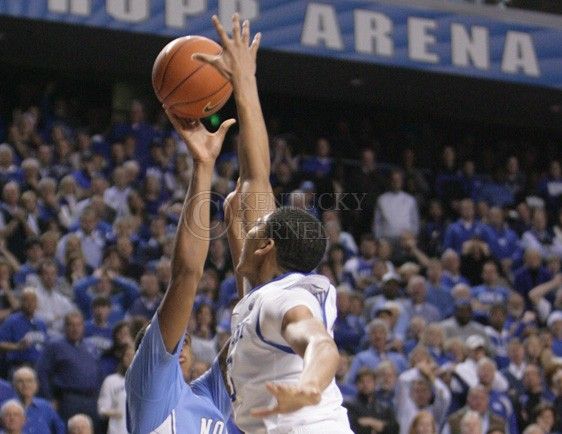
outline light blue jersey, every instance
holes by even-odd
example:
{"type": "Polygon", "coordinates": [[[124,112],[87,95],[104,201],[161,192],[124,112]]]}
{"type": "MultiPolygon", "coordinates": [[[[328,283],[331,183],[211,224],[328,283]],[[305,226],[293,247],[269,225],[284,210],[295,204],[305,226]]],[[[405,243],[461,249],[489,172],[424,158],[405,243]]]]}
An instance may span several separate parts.
{"type": "Polygon", "coordinates": [[[179,354],[181,350],[181,343],[177,345],[173,354],[167,353],[162,338],[157,317],[155,314],[126,375],[127,411],[127,429],[132,434],[147,434],[153,432],[160,434],[227,434],[226,424],[231,412],[231,404],[229,396],[225,388],[218,360],[214,361],[210,370],[189,385],[184,382],[179,363],[179,354]]]}

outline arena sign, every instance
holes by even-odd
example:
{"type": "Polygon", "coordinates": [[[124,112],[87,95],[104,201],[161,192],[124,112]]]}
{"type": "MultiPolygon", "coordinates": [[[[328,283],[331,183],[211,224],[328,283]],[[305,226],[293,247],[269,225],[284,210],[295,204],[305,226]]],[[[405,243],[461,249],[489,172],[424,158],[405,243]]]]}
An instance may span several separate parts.
{"type": "Polygon", "coordinates": [[[452,7],[438,9],[411,5],[404,2],[341,0],[306,1],[302,0],[0,0],[0,14],[6,15],[162,35],[171,37],[188,34],[198,34],[215,37],[214,29],[210,26],[210,16],[217,13],[224,22],[236,11],[252,21],[252,30],[264,32],[263,47],[275,50],[426,70],[558,88],[562,88],[562,26],[552,17],[553,24],[533,20],[533,14],[526,14],[527,20],[509,18],[514,12],[485,8],[469,10],[452,7]]]}

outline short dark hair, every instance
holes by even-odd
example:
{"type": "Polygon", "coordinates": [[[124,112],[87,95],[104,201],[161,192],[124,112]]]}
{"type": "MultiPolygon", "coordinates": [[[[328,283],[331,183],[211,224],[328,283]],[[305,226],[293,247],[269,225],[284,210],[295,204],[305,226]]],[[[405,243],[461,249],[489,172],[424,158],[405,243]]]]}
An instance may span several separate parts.
{"type": "Polygon", "coordinates": [[[327,238],[322,223],[311,214],[301,209],[293,207],[282,207],[271,213],[265,223],[265,236],[275,241],[277,261],[280,266],[287,271],[310,272],[316,268],[324,256],[327,245],[327,238]]]}
{"type": "Polygon", "coordinates": [[[375,371],[367,367],[364,367],[358,370],[355,380],[355,384],[358,384],[361,379],[366,376],[369,376],[376,380],[376,375],[375,371]]]}
{"type": "Polygon", "coordinates": [[[41,242],[39,238],[35,236],[34,236],[26,239],[24,245],[26,250],[27,250],[37,245],[39,245],[41,248],[41,242]]]}

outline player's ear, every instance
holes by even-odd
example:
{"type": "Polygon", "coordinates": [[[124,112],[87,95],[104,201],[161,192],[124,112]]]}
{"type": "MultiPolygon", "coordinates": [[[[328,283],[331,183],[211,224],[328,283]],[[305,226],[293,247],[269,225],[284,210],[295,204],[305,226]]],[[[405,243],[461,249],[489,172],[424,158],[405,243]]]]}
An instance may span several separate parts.
{"type": "Polygon", "coordinates": [[[268,254],[275,247],[275,243],[273,239],[269,238],[265,239],[255,251],[255,255],[260,256],[264,256],[268,254]]]}

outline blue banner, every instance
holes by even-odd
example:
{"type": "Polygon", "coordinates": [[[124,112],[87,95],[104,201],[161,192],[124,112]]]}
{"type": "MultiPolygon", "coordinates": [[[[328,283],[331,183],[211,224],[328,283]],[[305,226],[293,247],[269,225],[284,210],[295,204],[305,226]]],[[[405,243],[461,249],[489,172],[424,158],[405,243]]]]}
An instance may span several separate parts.
{"type": "Polygon", "coordinates": [[[210,22],[211,15],[218,14],[223,21],[228,21],[235,10],[252,21],[252,30],[263,32],[262,46],[269,49],[310,55],[441,72],[562,89],[562,27],[512,22],[501,16],[504,11],[496,10],[497,16],[463,13],[453,10],[439,10],[372,0],[328,0],[316,1],[294,0],[0,0],[0,14],[18,17],[171,36],[194,34],[217,38],[210,22]]]}

